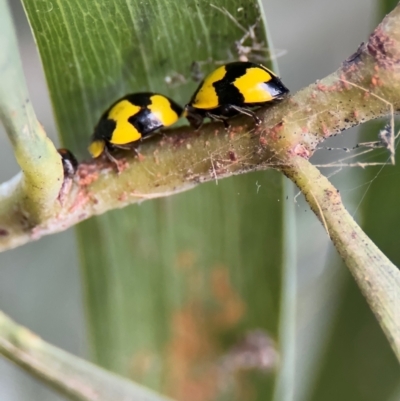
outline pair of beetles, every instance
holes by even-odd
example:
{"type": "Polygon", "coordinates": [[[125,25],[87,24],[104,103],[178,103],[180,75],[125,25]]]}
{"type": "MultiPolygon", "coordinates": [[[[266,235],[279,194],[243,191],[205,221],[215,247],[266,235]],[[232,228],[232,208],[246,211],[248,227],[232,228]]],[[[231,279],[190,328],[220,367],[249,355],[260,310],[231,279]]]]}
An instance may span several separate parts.
{"type": "Polygon", "coordinates": [[[116,162],[110,151],[115,148],[125,148],[129,145],[149,136],[156,130],[172,125],[182,116],[186,117],[193,128],[197,129],[201,127],[205,117],[224,123],[225,127],[229,127],[227,119],[238,114],[243,114],[252,117],[257,125],[261,122],[251,108],[282,99],[289,91],[275,74],[264,66],[249,62],[232,62],[218,68],[205,78],[200,84],[189,103],[182,109],[177,103],[165,96],[155,93],[138,93],[127,95],[117,101],[104,112],[94,131],[89,150],[94,159],[104,153],[111,161],[116,162]]]}

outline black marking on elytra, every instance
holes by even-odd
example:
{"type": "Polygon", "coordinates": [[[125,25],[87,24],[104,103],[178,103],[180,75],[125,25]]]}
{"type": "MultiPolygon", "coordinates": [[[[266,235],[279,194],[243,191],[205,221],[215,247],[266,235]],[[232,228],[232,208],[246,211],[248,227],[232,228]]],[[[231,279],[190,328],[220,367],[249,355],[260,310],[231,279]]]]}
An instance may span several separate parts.
{"type": "Polygon", "coordinates": [[[113,119],[108,119],[106,113],[104,113],[94,130],[93,138],[94,140],[101,139],[108,141],[110,141],[117,124],[116,121],[112,120],[113,119]]]}
{"type": "Polygon", "coordinates": [[[162,127],[163,125],[161,121],[147,108],[140,111],[140,112],[132,116],[128,120],[128,122],[133,125],[142,136],[143,137],[147,136],[154,131],[162,127]]]}
{"type": "Polygon", "coordinates": [[[183,108],[171,99],[167,98],[170,104],[171,109],[179,116],[181,116],[183,112],[183,108]]]}
{"type": "Polygon", "coordinates": [[[244,96],[240,92],[233,84],[236,79],[244,75],[245,75],[247,69],[255,66],[251,63],[247,63],[236,62],[225,65],[226,72],[225,75],[221,80],[214,83],[213,84],[217,94],[220,105],[234,104],[239,106],[244,104],[244,96]]]}
{"type": "Polygon", "coordinates": [[[151,97],[156,94],[149,92],[142,92],[140,93],[136,93],[128,95],[120,99],[115,103],[117,103],[123,100],[127,100],[128,101],[134,105],[139,106],[142,108],[145,108],[151,104],[151,97]]]}
{"type": "Polygon", "coordinates": [[[278,100],[284,97],[285,94],[289,93],[289,91],[277,77],[272,76],[272,80],[263,83],[267,86],[268,91],[274,99],[274,100],[278,100]]]}

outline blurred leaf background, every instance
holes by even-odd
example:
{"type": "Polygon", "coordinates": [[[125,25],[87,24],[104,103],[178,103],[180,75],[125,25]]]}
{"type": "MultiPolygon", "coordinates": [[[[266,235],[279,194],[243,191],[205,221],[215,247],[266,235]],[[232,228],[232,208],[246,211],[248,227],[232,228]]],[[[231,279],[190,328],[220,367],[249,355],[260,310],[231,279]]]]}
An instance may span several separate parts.
{"type": "MultiPolygon", "coordinates": [[[[79,276],[77,248],[72,230],[0,255],[0,308],[51,342],[79,355],[95,355],[95,359],[104,366],[175,395],[166,382],[177,387],[207,381],[209,359],[224,355],[247,329],[266,329],[275,339],[278,334],[282,256],[282,204],[294,206],[298,223],[296,347],[295,395],[292,400],[396,400],[400,370],[378,326],[346,269],[337,258],[319,224],[303,202],[286,196],[280,175],[269,171],[203,185],[188,193],[110,213],[85,223],[78,229],[86,267],[83,271],[83,286],[79,276]],[[106,269],[109,259],[121,254],[126,256],[122,266],[114,269],[106,269]],[[185,383],[170,366],[189,370],[193,383],[185,383]],[[182,345],[188,342],[200,348],[190,361],[182,345]],[[86,294],[88,323],[85,323],[82,288],[86,294]],[[108,227],[118,224],[120,234],[117,238],[108,227]],[[96,238],[88,240],[87,235],[94,230],[98,233],[96,238]],[[170,367],[172,378],[162,372],[166,366],[170,367]],[[194,344],[199,333],[203,336],[198,344],[194,344]],[[106,246],[112,250],[111,255],[104,251],[106,246]]],[[[356,0],[349,5],[343,0],[334,2],[310,0],[301,5],[296,2],[286,4],[273,0],[265,4],[269,30],[276,49],[285,49],[287,54],[278,60],[281,74],[287,86],[294,91],[333,71],[367,36],[382,14],[384,3],[367,0],[356,0]]],[[[355,169],[342,169],[332,178],[345,196],[346,205],[355,212],[370,236],[393,261],[397,264],[396,233],[397,224],[395,168],[389,166],[381,171],[379,167],[361,172],[355,169]]],[[[40,120],[54,137],[55,130],[40,64],[19,3],[12,2],[19,31],[21,51],[34,104],[40,120]]],[[[59,397],[0,359],[0,400],[53,400],[59,397]]],[[[105,93],[93,102],[95,110],[82,111],[82,125],[68,143],[74,150],[82,150],[82,139],[109,96],[124,94],[126,85],[112,88],[106,78],[99,83],[89,78],[92,100],[98,92],[105,93]]],[[[272,376],[264,381],[265,373],[255,372],[248,381],[241,382],[245,396],[238,399],[270,399],[272,395],[272,376]]],[[[165,82],[128,82],[129,88],[157,90],[161,86],[183,104],[195,84],[182,91],[182,87],[165,87],[165,82]]],[[[1,180],[9,178],[18,169],[11,157],[5,135],[0,135],[0,157],[2,161],[1,180]]],[[[340,148],[358,142],[354,131],[328,145],[340,148]]],[[[322,151],[314,157],[316,162],[325,163],[345,156],[322,151]]],[[[373,124],[362,130],[363,141],[375,136],[379,128],[373,124]]],[[[172,61],[174,72],[179,72],[183,56],[178,51],[172,61]]],[[[34,3],[42,6],[37,12],[48,12],[51,2],[34,3]]],[[[59,121],[68,121],[68,115],[59,115],[59,121]]],[[[65,123],[70,131],[77,129],[65,123]]]]}

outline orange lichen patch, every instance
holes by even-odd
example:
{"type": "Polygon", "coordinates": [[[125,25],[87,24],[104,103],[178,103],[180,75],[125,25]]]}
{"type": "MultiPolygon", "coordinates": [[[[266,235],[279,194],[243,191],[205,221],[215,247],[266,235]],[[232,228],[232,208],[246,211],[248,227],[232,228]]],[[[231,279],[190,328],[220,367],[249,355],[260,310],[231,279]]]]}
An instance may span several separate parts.
{"type": "Polygon", "coordinates": [[[378,86],[382,85],[382,83],[378,75],[376,74],[372,76],[371,80],[371,84],[374,86],[378,86]]]}
{"type": "Polygon", "coordinates": [[[118,201],[119,201],[123,202],[127,200],[128,196],[129,195],[125,192],[124,192],[118,196],[118,201]]]}
{"type": "Polygon", "coordinates": [[[83,187],[89,185],[98,179],[99,175],[98,168],[95,164],[85,164],[81,163],[78,168],[77,175],[79,181],[79,185],[83,187]]]}
{"type": "Polygon", "coordinates": [[[316,88],[317,86],[317,89],[321,91],[325,91],[327,90],[327,86],[320,83],[317,83],[316,88]]]}
{"type": "Polygon", "coordinates": [[[338,83],[338,82],[330,86],[324,85],[319,82],[317,82],[316,85],[317,89],[324,92],[332,92],[340,90],[340,85],[342,84],[338,83]]]}
{"type": "MultiPolygon", "coordinates": [[[[357,71],[358,69],[358,62],[359,58],[349,62],[345,61],[343,65],[343,68],[348,77],[349,75],[349,74],[357,71]]],[[[346,79],[346,76],[342,74],[341,77],[341,79],[348,81],[348,79],[346,79]]]]}
{"type": "Polygon", "coordinates": [[[202,306],[198,303],[193,302],[186,307],[174,314],[173,319],[173,332],[176,343],[174,348],[176,353],[182,355],[186,361],[196,359],[200,359],[211,352],[213,347],[212,342],[206,341],[206,337],[208,336],[206,324],[207,322],[207,318],[202,306]]]}
{"type": "Polygon", "coordinates": [[[238,324],[241,319],[244,315],[245,309],[245,304],[232,286],[229,275],[229,271],[225,267],[221,266],[213,270],[211,278],[212,290],[215,299],[219,301],[219,305],[220,309],[213,315],[214,324],[219,327],[229,328],[238,324]]]}
{"type": "Polygon", "coordinates": [[[260,136],[259,140],[259,144],[262,146],[267,146],[268,142],[266,138],[264,136],[260,136]]]}
{"type": "Polygon", "coordinates": [[[197,255],[194,251],[190,250],[184,250],[186,251],[182,251],[177,255],[176,260],[176,264],[175,266],[179,269],[187,270],[193,267],[197,259],[197,255]]]}
{"type": "Polygon", "coordinates": [[[269,135],[273,140],[277,140],[279,136],[280,131],[282,131],[284,123],[281,121],[269,130],[269,135]]]}
{"type": "Polygon", "coordinates": [[[400,53],[393,38],[385,32],[381,25],[379,25],[370,36],[367,46],[368,51],[376,60],[380,67],[387,69],[391,68],[400,63],[400,53]]]}
{"type": "Polygon", "coordinates": [[[243,316],[245,308],[244,303],[235,289],[230,280],[228,267],[221,265],[215,266],[210,275],[205,271],[198,271],[189,268],[195,263],[197,256],[192,250],[178,255],[179,265],[183,265],[186,269],[183,276],[186,281],[187,297],[187,302],[173,314],[171,324],[171,338],[166,348],[168,369],[166,380],[167,393],[177,400],[211,401],[216,399],[221,395],[221,391],[225,391],[221,374],[221,358],[223,354],[220,344],[221,338],[226,332],[235,328],[243,316]],[[206,289],[211,288],[211,295],[206,289]]]}
{"type": "Polygon", "coordinates": [[[80,179],[79,184],[82,186],[87,186],[91,184],[97,180],[99,176],[99,173],[97,172],[89,174],[83,178],[80,179]]]}
{"type": "Polygon", "coordinates": [[[216,367],[209,363],[216,351],[213,349],[214,343],[208,328],[206,315],[201,303],[193,303],[188,305],[174,314],[172,324],[172,338],[167,348],[168,358],[167,363],[170,368],[168,370],[168,386],[170,395],[174,398],[180,400],[185,400],[208,401],[214,399],[217,393],[217,379],[214,371],[216,367]]]}
{"type": "Polygon", "coordinates": [[[74,200],[74,202],[69,209],[69,213],[72,213],[80,209],[90,200],[90,195],[89,197],[86,191],[87,190],[80,190],[74,200]]]}

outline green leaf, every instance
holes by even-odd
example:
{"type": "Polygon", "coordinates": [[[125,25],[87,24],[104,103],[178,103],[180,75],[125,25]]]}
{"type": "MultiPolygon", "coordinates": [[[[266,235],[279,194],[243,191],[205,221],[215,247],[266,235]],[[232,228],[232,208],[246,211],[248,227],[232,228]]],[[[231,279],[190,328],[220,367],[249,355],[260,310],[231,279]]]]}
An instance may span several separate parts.
{"type": "MultiPolygon", "coordinates": [[[[396,359],[376,320],[349,274],[346,274],[347,282],[343,291],[343,296],[326,355],[324,365],[313,397],[315,401],[323,399],[327,401],[339,399],[352,401],[360,399],[364,401],[385,400],[393,401],[399,399],[400,382],[399,377],[400,369],[396,359]]],[[[367,167],[359,175],[359,183],[364,183],[359,192],[359,199],[356,205],[357,211],[363,222],[362,227],[366,233],[386,256],[396,265],[400,266],[400,250],[393,240],[400,225],[400,213],[397,206],[399,194],[398,183],[399,165],[367,167]]],[[[377,141],[380,130],[386,122],[370,122],[360,129],[359,142],[377,141]]],[[[398,0],[378,0],[378,14],[376,20],[378,21],[398,4],[398,0]]],[[[379,149],[374,151],[375,157],[368,153],[368,162],[389,161],[389,152],[379,149]]]]}
{"type": "MultiPolygon", "coordinates": [[[[283,240],[281,200],[283,196],[281,176],[271,172],[250,174],[204,185],[184,194],[112,212],[81,224],[78,231],[91,344],[95,361],[112,370],[181,399],[189,399],[190,392],[196,391],[202,399],[231,399],[234,394],[239,399],[250,392],[257,399],[270,400],[273,390],[273,374],[264,372],[262,365],[247,373],[240,364],[243,339],[250,330],[260,341],[273,358],[275,348],[267,336],[277,341],[280,309],[283,240]]],[[[266,41],[257,1],[218,0],[211,3],[204,0],[175,2],[166,0],[97,2],[92,0],[44,1],[33,0],[24,2],[40,50],[58,124],[63,141],[79,155],[83,154],[93,128],[102,111],[118,97],[129,92],[159,91],[183,104],[187,102],[198,84],[193,77],[199,78],[223,62],[237,59],[241,54],[235,45],[256,22],[255,34],[243,44],[252,47],[266,41]]],[[[269,53],[258,52],[262,57],[269,53]]]]}
{"type": "Polygon", "coordinates": [[[10,228],[8,233],[9,237],[18,232],[17,226],[9,223],[14,219],[20,219],[17,216],[23,213],[26,226],[36,224],[49,214],[49,209],[53,208],[62,184],[62,165],[60,157],[51,141],[47,138],[43,129],[37,120],[29,97],[18,49],[17,39],[7,0],[0,0],[0,120],[3,124],[13,147],[14,154],[23,173],[11,183],[5,183],[0,190],[1,209],[0,214],[4,216],[1,223],[10,228]]]}
{"type": "Polygon", "coordinates": [[[398,3],[398,0],[378,0],[379,11],[378,15],[379,14],[378,18],[382,18],[391,11],[393,10],[398,3]]]}
{"type": "Polygon", "coordinates": [[[0,353],[35,377],[43,380],[60,393],[75,401],[112,401],[116,400],[137,401],[169,401],[171,400],[143,387],[108,372],[96,366],[47,343],[24,327],[18,325],[0,311],[0,353]]]}

